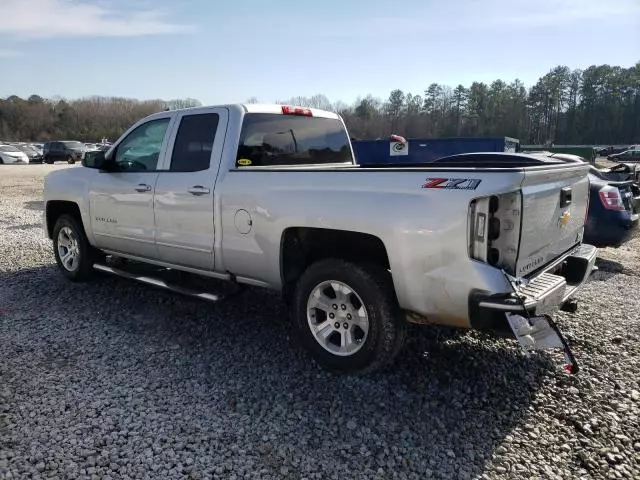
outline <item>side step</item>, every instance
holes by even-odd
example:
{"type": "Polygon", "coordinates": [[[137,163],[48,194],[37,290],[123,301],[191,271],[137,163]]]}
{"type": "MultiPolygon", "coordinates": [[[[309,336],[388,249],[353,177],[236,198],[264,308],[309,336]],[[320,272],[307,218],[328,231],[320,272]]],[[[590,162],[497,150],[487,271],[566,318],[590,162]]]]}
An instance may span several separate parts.
{"type": "Polygon", "coordinates": [[[231,284],[236,288],[227,292],[222,291],[220,292],[209,291],[196,283],[208,282],[209,283],[224,283],[221,281],[206,279],[201,279],[195,275],[171,269],[140,264],[133,262],[127,262],[126,267],[117,268],[112,266],[96,263],[92,266],[95,270],[133,280],[146,284],[175,292],[184,295],[212,302],[218,302],[241,291],[240,285],[236,284],[231,284]]]}

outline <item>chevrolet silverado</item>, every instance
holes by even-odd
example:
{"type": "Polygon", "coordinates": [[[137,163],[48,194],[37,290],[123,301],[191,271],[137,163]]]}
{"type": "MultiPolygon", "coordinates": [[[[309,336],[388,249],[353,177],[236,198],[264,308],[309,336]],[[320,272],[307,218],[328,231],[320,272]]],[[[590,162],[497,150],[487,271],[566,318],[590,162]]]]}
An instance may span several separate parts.
{"type": "Polygon", "coordinates": [[[105,152],[88,152],[82,166],[53,172],[45,178],[43,223],[61,273],[71,281],[84,281],[100,270],[207,300],[218,301],[225,295],[206,287],[218,279],[235,286],[252,285],[281,291],[300,342],[320,365],[333,371],[359,373],[372,371],[391,362],[403,346],[408,322],[445,325],[511,333],[524,345],[544,344],[549,325],[537,329],[533,321],[566,306],[594,268],[596,248],[581,243],[588,200],[587,166],[514,153],[490,153],[481,165],[463,160],[441,161],[436,166],[404,164],[362,168],[355,162],[349,136],[339,114],[302,107],[251,104],[202,107],[156,113],[135,123],[105,152]]]}

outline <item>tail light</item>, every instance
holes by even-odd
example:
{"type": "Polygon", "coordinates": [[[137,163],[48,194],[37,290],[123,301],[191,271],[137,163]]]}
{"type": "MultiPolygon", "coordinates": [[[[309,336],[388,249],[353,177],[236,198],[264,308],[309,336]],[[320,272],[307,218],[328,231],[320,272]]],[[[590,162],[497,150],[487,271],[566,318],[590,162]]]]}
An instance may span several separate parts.
{"type": "Polygon", "coordinates": [[[519,191],[506,194],[481,198],[473,200],[469,209],[469,253],[472,258],[506,270],[510,273],[514,273],[520,237],[522,199],[519,191]]]}
{"type": "Polygon", "coordinates": [[[303,107],[297,107],[286,105],[282,106],[282,113],[286,115],[292,115],[307,116],[312,117],[313,113],[311,109],[303,107]]]}
{"type": "Polygon", "coordinates": [[[599,189],[599,194],[601,202],[605,209],[617,211],[622,211],[626,209],[623,203],[622,197],[618,188],[611,186],[606,186],[599,189]]]}

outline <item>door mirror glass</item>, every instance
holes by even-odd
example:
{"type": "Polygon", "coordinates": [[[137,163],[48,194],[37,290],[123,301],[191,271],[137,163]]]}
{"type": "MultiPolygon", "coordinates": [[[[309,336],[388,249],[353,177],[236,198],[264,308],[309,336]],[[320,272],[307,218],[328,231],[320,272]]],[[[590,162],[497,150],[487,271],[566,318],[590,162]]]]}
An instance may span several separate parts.
{"type": "Polygon", "coordinates": [[[85,152],[82,164],[84,167],[96,169],[103,171],[114,171],[116,166],[113,160],[112,156],[106,155],[107,151],[89,151],[85,152]]]}
{"type": "Polygon", "coordinates": [[[82,161],[82,165],[88,168],[102,169],[103,165],[105,162],[105,151],[88,151],[84,153],[84,157],[82,161]]]}

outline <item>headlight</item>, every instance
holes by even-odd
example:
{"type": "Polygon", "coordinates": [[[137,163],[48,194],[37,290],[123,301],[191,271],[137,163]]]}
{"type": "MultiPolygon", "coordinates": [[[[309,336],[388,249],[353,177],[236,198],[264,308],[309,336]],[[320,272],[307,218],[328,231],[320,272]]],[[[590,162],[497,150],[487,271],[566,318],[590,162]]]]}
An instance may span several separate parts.
{"type": "Polygon", "coordinates": [[[520,191],[506,194],[480,198],[472,201],[469,208],[469,254],[471,258],[487,263],[498,268],[502,268],[510,274],[514,274],[518,251],[520,236],[522,200],[520,191]]]}

